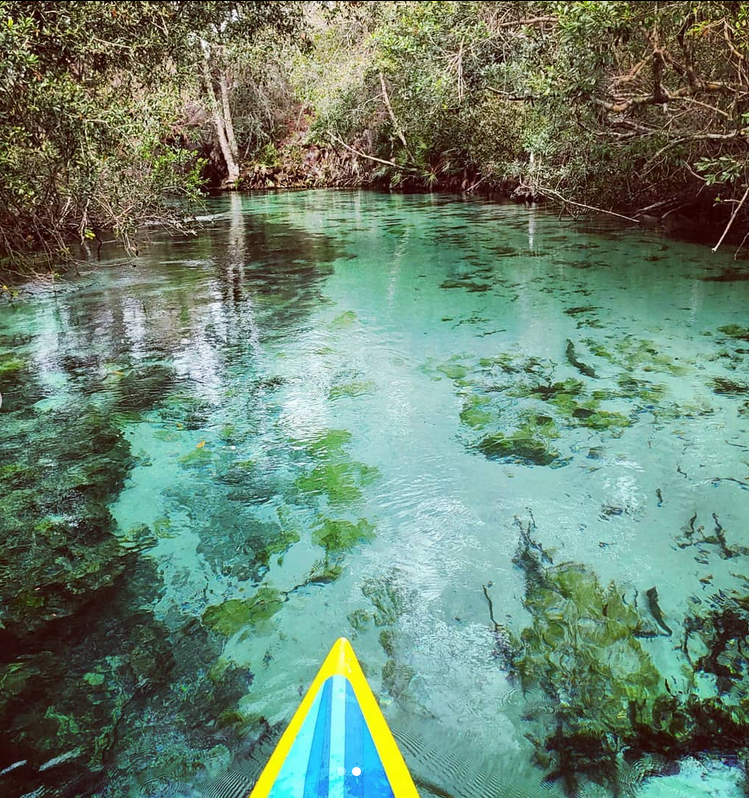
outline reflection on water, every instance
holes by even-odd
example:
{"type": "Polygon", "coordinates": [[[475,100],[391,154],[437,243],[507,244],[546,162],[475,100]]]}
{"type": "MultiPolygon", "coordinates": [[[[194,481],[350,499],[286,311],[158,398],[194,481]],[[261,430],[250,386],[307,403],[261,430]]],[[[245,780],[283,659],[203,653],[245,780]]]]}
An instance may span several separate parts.
{"type": "Polygon", "coordinates": [[[0,308],[1,484],[0,781],[3,795],[224,795],[252,779],[334,638],[349,635],[425,796],[652,795],[741,794],[738,760],[749,722],[747,689],[749,476],[746,281],[723,279],[737,268],[706,250],[602,223],[569,225],[542,211],[441,197],[394,197],[365,193],[305,192],[212,199],[206,227],[196,239],[156,239],[135,266],[112,258],[63,292],[0,308]]]}

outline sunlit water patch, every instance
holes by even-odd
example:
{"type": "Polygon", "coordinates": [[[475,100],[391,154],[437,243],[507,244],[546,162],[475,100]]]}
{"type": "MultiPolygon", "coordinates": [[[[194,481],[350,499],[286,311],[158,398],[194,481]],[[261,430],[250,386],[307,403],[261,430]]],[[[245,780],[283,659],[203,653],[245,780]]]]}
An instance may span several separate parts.
{"type": "Polygon", "coordinates": [[[601,223],[575,226],[540,210],[445,198],[324,191],[211,199],[200,237],[154,240],[134,265],[114,252],[73,283],[0,308],[2,611],[0,786],[3,795],[67,796],[220,795],[232,785],[250,784],[333,640],[351,638],[424,796],[740,795],[749,709],[747,689],[749,618],[749,406],[747,286],[741,266],[708,250],[601,223]]]}

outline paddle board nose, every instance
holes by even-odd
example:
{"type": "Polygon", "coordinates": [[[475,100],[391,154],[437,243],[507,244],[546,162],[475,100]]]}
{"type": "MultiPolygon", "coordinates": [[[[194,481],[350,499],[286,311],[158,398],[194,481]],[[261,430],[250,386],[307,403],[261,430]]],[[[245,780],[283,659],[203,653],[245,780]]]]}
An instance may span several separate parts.
{"type": "Polygon", "coordinates": [[[334,644],[248,798],[419,798],[407,767],[364,675],[351,645],[346,638],[341,637],[334,644]]]}

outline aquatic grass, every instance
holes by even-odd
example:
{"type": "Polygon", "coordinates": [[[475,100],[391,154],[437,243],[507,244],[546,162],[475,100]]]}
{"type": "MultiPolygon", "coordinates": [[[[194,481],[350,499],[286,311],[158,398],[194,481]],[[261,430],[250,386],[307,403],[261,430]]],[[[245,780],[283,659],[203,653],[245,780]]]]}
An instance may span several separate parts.
{"type": "MultiPolygon", "coordinates": [[[[462,356],[455,356],[435,369],[451,379],[462,399],[461,424],[480,437],[470,437],[466,445],[491,460],[528,465],[560,467],[570,462],[551,443],[560,437],[560,430],[583,427],[616,436],[633,423],[633,419],[617,411],[604,409],[601,405],[602,398],[621,398],[616,390],[590,391],[582,380],[575,378],[554,381],[555,363],[534,357],[528,358],[501,352],[498,356],[471,361],[462,356]],[[519,411],[509,400],[521,400],[519,411]]],[[[648,398],[657,393],[653,389],[648,398]]]]}

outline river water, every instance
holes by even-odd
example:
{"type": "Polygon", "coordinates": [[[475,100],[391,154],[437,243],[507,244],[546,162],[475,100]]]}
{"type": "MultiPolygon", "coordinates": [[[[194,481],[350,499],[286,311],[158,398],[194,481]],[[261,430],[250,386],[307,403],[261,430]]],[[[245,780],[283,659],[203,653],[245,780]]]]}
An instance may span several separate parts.
{"type": "Polygon", "coordinates": [[[606,221],[572,222],[544,210],[445,197],[315,191],[211,198],[196,238],[154,237],[133,261],[111,247],[76,278],[0,307],[0,366],[3,524],[0,789],[3,795],[66,796],[229,795],[220,778],[250,781],[336,637],[349,636],[424,796],[743,795],[741,749],[748,718],[746,636],[749,632],[749,375],[749,270],[726,255],[606,221]]]}

